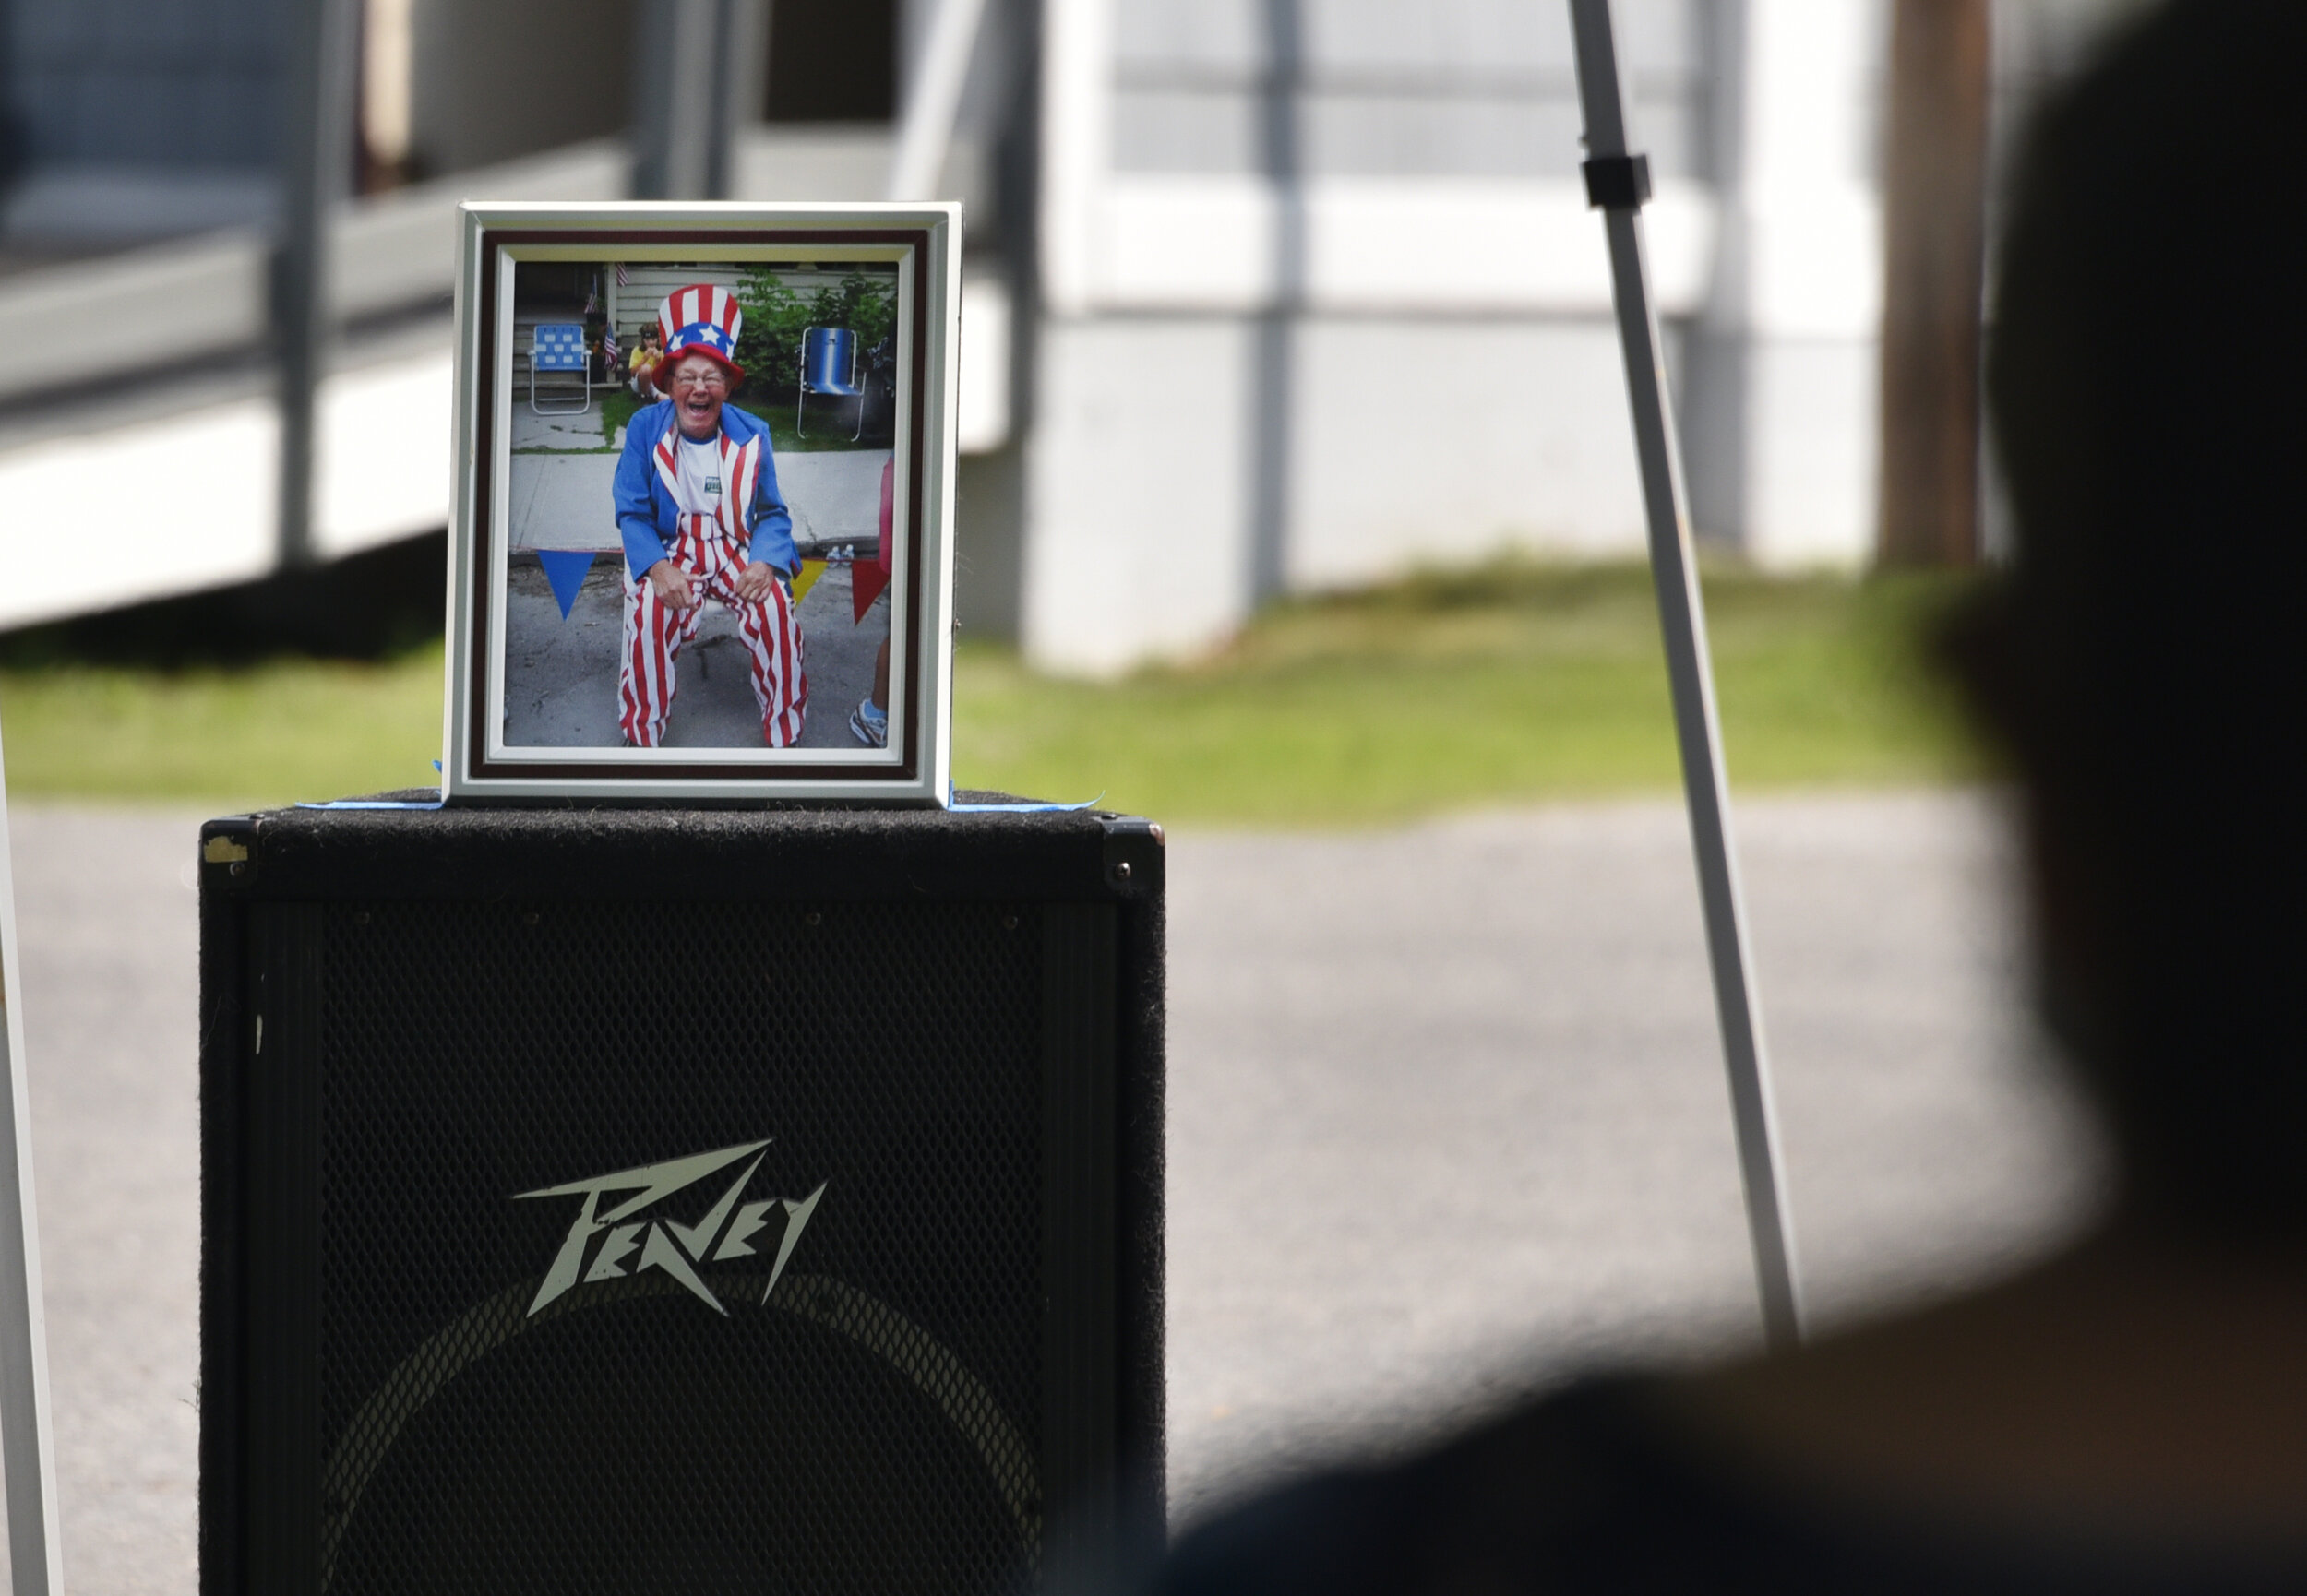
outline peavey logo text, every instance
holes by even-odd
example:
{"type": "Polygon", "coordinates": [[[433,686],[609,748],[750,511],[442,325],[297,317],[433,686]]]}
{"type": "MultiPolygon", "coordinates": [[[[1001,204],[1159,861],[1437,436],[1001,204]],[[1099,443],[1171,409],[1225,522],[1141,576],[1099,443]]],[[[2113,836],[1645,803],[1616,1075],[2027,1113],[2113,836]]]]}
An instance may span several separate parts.
{"type": "Polygon", "coordinates": [[[766,1302],[825,1188],[823,1182],[804,1199],[777,1198],[741,1204],[737,1201],[760,1161],[766,1139],[517,1195],[520,1198],[582,1197],[581,1208],[528,1312],[532,1316],[579,1283],[606,1280],[656,1268],[724,1316],[727,1311],[697,1273],[696,1266],[757,1255],[756,1237],[766,1249],[772,1239],[759,1234],[769,1226],[771,1209],[782,1208],[782,1234],[774,1238],[774,1258],[761,1299],[766,1302]],[[688,1226],[659,1214],[622,1222],[749,1156],[751,1160],[699,1222],[688,1226]],[[618,1194],[605,1212],[601,1210],[607,1194],[618,1194]]]}

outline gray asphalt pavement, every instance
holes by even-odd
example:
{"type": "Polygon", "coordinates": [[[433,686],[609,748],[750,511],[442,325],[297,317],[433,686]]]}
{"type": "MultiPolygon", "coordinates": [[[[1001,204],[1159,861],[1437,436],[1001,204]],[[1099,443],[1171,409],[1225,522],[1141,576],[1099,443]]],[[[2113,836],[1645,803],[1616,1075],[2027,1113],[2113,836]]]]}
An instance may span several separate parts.
{"type": "MultiPolygon", "coordinates": [[[[1401,1446],[1514,1391],[1588,1367],[1669,1363],[1751,1348],[1760,1336],[1686,826],[1679,805],[1642,804],[1480,816],[1374,835],[1178,838],[1172,849],[1170,1227],[1172,1510],[1181,1523],[1258,1481],[1329,1456],[1401,1446]]],[[[1829,1325],[1991,1275],[2056,1242],[2093,1210],[2103,1175],[2101,1149],[2026,1016],[2000,815],[1978,796],[1920,795],[1743,803],[1737,816],[1805,1288],[1818,1322],[1829,1325]]]]}
{"type": "MultiPolygon", "coordinates": [[[[1182,1520],[1278,1470],[1416,1435],[1502,1392],[1597,1364],[1675,1362],[1751,1346],[1755,1316],[1686,840],[1677,806],[1644,803],[1481,816],[1380,833],[1258,837],[1172,830],[1170,1220],[1172,1499],[1182,1520]]],[[[2077,1224],[2098,1198],[2099,1145],[2053,1077],[2022,1013],[1997,811],[1976,795],[1770,799],[1739,812],[1808,1290],[1822,1319],[1848,1318],[2006,1268],[2077,1224]]],[[[194,1572],[197,1219],[192,852],[196,816],[18,809],[15,850],[67,1577],[80,1592],[187,1592],[194,1572]]]]}
{"type": "MultiPolygon", "coordinates": [[[[533,555],[516,554],[508,566],[506,613],[507,649],[506,735],[519,746],[618,747],[622,740],[617,722],[618,662],[623,613],[623,563],[614,553],[596,558],[566,617],[562,615],[547,578],[533,555]]],[[[854,749],[860,746],[847,725],[852,709],[870,691],[878,646],[888,634],[890,601],[885,591],[859,622],[855,615],[849,568],[831,566],[797,605],[809,691],[800,747],[854,749]]],[[[709,601],[696,639],[683,649],[675,666],[676,697],[665,734],[666,747],[759,747],[762,741],[760,710],[750,687],[749,661],[733,611],[709,601]]]]}

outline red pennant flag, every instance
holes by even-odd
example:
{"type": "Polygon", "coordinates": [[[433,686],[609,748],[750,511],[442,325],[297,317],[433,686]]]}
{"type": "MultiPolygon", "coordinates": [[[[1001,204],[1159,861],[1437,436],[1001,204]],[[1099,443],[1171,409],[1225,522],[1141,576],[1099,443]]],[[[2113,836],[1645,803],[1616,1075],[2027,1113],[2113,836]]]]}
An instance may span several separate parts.
{"type": "Polygon", "coordinates": [[[872,602],[888,587],[891,567],[895,458],[893,453],[885,459],[879,488],[879,537],[876,558],[870,566],[851,564],[855,624],[861,624],[872,602]]]}
{"type": "Polygon", "coordinates": [[[850,566],[855,623],[861,623],[874,601],[886,588],[890,580],[890,573],[876,561],[853,560],[850,566]]]}

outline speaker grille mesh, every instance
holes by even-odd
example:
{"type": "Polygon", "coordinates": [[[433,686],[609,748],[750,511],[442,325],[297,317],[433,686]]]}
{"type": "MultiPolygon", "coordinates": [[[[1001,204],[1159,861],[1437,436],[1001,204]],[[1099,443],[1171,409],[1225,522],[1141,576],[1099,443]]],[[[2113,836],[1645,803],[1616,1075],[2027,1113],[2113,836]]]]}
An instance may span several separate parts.
{"type": "MultiPolygon", "coordinates": [[[[996,1591],[1032,1570],[1039,1518],[1041,1114],[1040,922],[1032,904],[601,904],[377,901],[329,907],[321,958],[319,1376],[324,1588],[330,1591],[996,1591]],[[771,1139],[745,1201],[822,1194],[766,1303],[776,1225],[758,1254],[696,1269],[723,1314],[660,1268],[583,1284],[529,1312],[582,1199],[515,1195],[763,1138],[771,1139]]],[[[696,1225],[746,1167],[741,1161],[632,1217],[696,1225]]]]}

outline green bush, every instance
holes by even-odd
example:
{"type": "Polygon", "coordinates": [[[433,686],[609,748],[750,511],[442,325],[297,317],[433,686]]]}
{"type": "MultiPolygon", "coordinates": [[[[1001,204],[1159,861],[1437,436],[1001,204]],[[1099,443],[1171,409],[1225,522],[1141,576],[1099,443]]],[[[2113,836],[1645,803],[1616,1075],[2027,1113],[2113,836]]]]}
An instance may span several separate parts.
{"type": "Polygon", "coordinates": [[[783,280],[783,275],[762,265],[744,271],[738,293],[744,318],[736,359],[748,374],[745,391],[757,397],[790,399],[797,392],[800,353],[804,330],[811,326],[845,327],[856,332],[861,354],[891,334],[896,319],[895,284],[855,271],[804,298],[783,280]]]}

